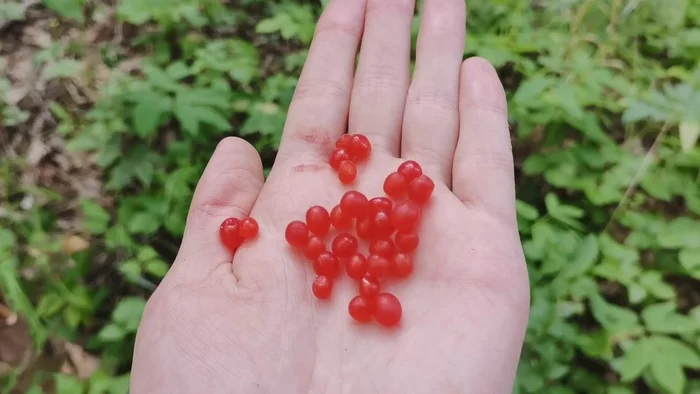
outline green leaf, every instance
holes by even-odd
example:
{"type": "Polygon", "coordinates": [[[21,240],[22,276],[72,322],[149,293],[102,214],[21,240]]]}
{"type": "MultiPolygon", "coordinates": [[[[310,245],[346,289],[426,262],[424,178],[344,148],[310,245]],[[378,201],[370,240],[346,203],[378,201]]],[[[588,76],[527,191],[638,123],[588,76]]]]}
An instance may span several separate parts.
{"type": "Polygon", "coordinates": [[[110,214],[95,202],[88,200],[83,200],[81,201],[84,220],[83,223],[86,228],[90,233],[97,234],[101,234],[105,232],[110,220],[110,214]]]}
{"type": "Polygon", "coordinates": [[[81,72],[83,68],[83,64],[77,60],[71,59],[63,59],[52,63],[46,66],[44,70],[44,77],[48,80],[56,78],[65,78],[74,76],[81,72]]]}
{"type": "Polygon", "coordinates": [[[15,246],[16,242],[16,238],[14,234],[11,230],[4,228],[0,228],[0,251],[4,249],[9,249],[15,246]]]}
{"type": "Polygon", "coordinates": [[[54,378],[56,385],[55,394],[79,394],[84,393],[85,388],[85,384],[74,377],[62,374],[55,374],[54,378]]]}
{"type": "Polygon", "coordinates": [[[44,317],[49,317],[53,315],[61,309],[65,304],[65,302],[62,297],[55,293],[51,292],[44,295],[39,302],[37,309],[37,313],[44,317]]]}
{"type": "Polygon", "coordinates": [[[660,299],[671,299],[675,297],[675,291],[672,286],[664,282],[662,275],[656,271],[647,271],[642,273],[638,279],[640,285],[642,286],[654,296],[660,299]]]}
{"type": "Polygon", "coordinates": [[[682,366],[672,357],[663,354],[659,354],[651,361],[651,373],[654,378],[661,386],[672,394],[681,394],[685,385],[686,381],[682,366]]]}
{"type": "Polygon", "coordinates": [[[146,263],[144,268],[146,272],[158,278],[163,278],[167,273],[170,267],[169,265],[164,262],[160,260],[153,260],[146,263]]]}
{"type": "Polygon", "coordinates": [[[636,342],[630,347],[626,349],[624,355],[620,361],[618,369],[621,375],[621,380],[624,382],[631,382],[638,378],[651,362],[653,358],[653,348],[646,338],[642,338],[636,342]]]}
{"type": "Polygon", "coordinates": [[[99,331],[97,335],[100,340],[104,342],[114,342],[122,340],[125,337],[126,333],[122,328],[117,325],[113,324],[108,324],[99,331]]]}
{"type": "Polygon", "coordinates": [[[533,221],[539,218],[539,213],[536,207],[533,206],[520,200],[516,200],[516,204],[517,214],[524,219],[533,221]]]}
{"type": "Polygon", "coordinates": [[[597,239],[594,234],[589,234],[580,242],[576,251],[573,257],[573,261],[565,267],[562,273],[563,277],[571,278],[585,273],[593,266],[598,259],[599,255],[599,251],[597,239]]]}
{"type": "Polygon", "coordinates": [[[157,129],[162,122],[164,117],[170,110],[170,99],[166,96],[154,93],[148,93],[142,95],[132,110],[131,115],[134,129],[139,136],[144,137],[152,135],[157,129]]]}
{"type": "Polygon", "coordinates": [[[112,314],[114,321],[118,323],[120,327],[124,327],[129,332],[135,332],[140,322],[146,302],[145,300],[139,297],[126,297],[119,302],[112,314]]]}
{"type": "Polygon", "coordinates": [[[661,246],[667,248],[700,248],[700,222],[694,220],[688,217],[681,217],[674,220],[667,225],[666,229],[660,232],[658,236],[658,241],[661,246]]]}
{"type": "Polygon", "coordinates": [[[140,212],[133,215],[130,219],[128,224],[128,228],[130,232],[138,234],[151,234],[157,231],[161,224],[159,218],[154,216],[149,212],[140,212]]]}
{"type": "Polygon", "coordinates": [[[637,314],[632,310],[607,303],[599,294],[594,294],[589,298],[591,311],[594,317],[612,336],[627,335],[640,332],[639,320],[637,314]]]}
{"type": "Polygon", "coordinates": [[[687,270],[690,275],[694,278],[700,280],[700,247],[695,249],[684,249],[679,252],[679,261],[683,268],[687,270]]]}
{"type": "Polygon", "coordinates": [[[676,304],[671,302],[648,305],[641,313],[642,318],[649,331],[656,333],[665,333],[674,334],[693,333],[700,330],[700,324],[692,318],[676,313],[676,304]]]}
{"type": "Polygon", "coordinates": [[[654,354],[662,354],[667,357],[673,358],[678,363],[683,366],[695,369],[700,369],[700,357],[698,354],[696,349],[694,349],[683,342],[666,336],[656,335],[648,338],[648,340],[653,349],[654,354]]]}
{"type": "Polygon", "coordinates": [[[48,8],[66,18],[71,19],[80,23],[84,23],[83,7],[85,0],[43,0],[43,4],[48,8]]]}
{"type": "Polygon", "coordinates": [[[692,151],[700,136],[700,123],[696,122],[689,121],[685,121],[680,123],[679,128],[679,132],[681,147],[683,152],[687,153],[692,151]]]}

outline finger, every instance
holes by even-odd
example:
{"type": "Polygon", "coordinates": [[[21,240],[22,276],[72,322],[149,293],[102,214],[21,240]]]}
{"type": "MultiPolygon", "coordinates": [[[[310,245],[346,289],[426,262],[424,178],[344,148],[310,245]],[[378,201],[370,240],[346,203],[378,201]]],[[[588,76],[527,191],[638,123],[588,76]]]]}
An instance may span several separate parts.
{"type": "Polygon", "coordinates": [[[482,58],[470,58],[464,62],[461,69],[459,107],[460,111],[460,132],[453,165],[453,192],[467,206],[485,210],[488,213],[507,220],[515,220],[514,166],[507,114],[507,105],[503,87],[493,66],[482,58]]]}
{"type": "Polygon", "coordinates": [[[365,22],[365,26],[350,107],[349,132],[354,133],[363,133],[368,137],[376,149],[386,151],[398,157],[400,146],[401,124],[410,75],[411,27],[414,9],[414,0],[368,0],[365,22]]]}
{"type": "Polygon", "coordinates": [[[327,148],[342,134],[346,131],[349,104],[358,45],[362,34],[366,0],[333,0],[319,19],[312,44],[289,110],[278,158],[308,156],[314,158],[325,157],[329,152],[327,148]]]}
{"type": "Polygon", "coordinates": [[[223,246],[219,238],[219,227],[224,220],[230,217],[243,218],[248,215],[256,200],[264,182],[263,169],[260,157],[254,148],[245,140],[235,137],[227,137],[220,142],[209,162],[196,188],[191,204],[181,248],[172,270],[179,276],[188,280],[194,280],[205,277],[215,268],[223,264],[229,264],[232,260],[232,252],[223,246]]]}
{"type": "Polygon", "coordinates": [[[408,95],[403,122],[402,145],[402,157],[417,160],[425,167],[427,172],[449,185],[451,180],[452,161],[459,130],[458,99],[460,65],[462,61],[466,31],[466,9],[464,0],[425,0],[417,46],[417,56],[413,78],[408,95]]]}

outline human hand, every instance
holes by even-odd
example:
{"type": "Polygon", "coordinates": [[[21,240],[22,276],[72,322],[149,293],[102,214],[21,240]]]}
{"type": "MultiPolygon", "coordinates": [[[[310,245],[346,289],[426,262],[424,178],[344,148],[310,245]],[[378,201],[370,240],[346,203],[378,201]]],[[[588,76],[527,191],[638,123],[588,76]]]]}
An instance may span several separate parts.
{"type": "Polygon", "coordinates": [[[196,188],[181,249],[169,273],[148,302],[137,337],[132,374],[132,394],[145,393],[506,393],[511,392],[530,307],[527,274],[516,224],[513,172],[505,94],[493,67],[477,57],[462,63],[466,14],[464,0],[425,0],[413,77],[409,71],[411,25],[414,7],[413,0],[333,0],[322,16],[290,109],[280,150],[268,181],[264,182],[261,161],[254,148],[241,139],[227,138],[220,143],[196,188]],[[315,275],[309,263],[284,241],[285,225],[301,218],[311,205],[334,206],[346,190],[326,161],[336,139],[347,130],[367,135],[374,147],[370,160],[360,166],[355,188],[370,197],[382,195],[383,179],[403,161],[414,158],[437,184],[432,199],[424,209],[414,274],[386,289],[402,300],[403,316],[399,327],[384,328],[375,324],[358,324],[349,318],[346,305],[357,292],[357,284],[346,277],[336,281],[331,300],[319,301],[310,292],[315,275]],[[218,229],[224,218],[254,216],[260,224],[260,235],[232,254],[219,243],[218,229]],[[356,51],[362,39],[359,65],[355,71],[356,51]]]}

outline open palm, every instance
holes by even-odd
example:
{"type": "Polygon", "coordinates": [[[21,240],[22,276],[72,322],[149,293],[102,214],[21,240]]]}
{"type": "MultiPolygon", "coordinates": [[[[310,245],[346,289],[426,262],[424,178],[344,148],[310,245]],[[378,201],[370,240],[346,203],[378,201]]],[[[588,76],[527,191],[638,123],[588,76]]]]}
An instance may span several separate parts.
{"type": "Polygon", "coordinates": [[[196,190],[180,252],[170,272],[149,301],[138,334],[132,372],[132,393],[510,393],[523,339],[529,303],[527,274],[516,227],[513,170],[504,91],[492,66],[478,57],[462,62],[466,14],[464,0],[425,0],[414,75],[410,76],[410,30],[414,9],[413,0],[332,0],[318,24],[316,34],[288,116],[280,152],[268,180],[264,182],[260,158],[250,144],[232,137],[220,142],[196,190]],[[355,188],[370,197],[381,196],[383,179],[403,161],[414,158],[437,184],[434,195],[424,210],[413,276],[385,287],[402,301],[403,319],[397,328],[355,323],[348,315],[347,304],[357,292],[357,283],[347,277],[337,280],[331,300],[319,301],[310,293],[314,274],[310,264],[283,240],[287,222],[302,219],[310,205],[333,207],[348,188],[341,185],[327,161],[335,140],[348,130],[368,135],[374,149],[369,161],[360,165],[355,188]],[[231,255],[219,242],[218,227],[225,218],[252,215],[260,224],[260,236],[231,255]],[[362,46],[357,70],[354,59],[361,40],[362,46]]]}

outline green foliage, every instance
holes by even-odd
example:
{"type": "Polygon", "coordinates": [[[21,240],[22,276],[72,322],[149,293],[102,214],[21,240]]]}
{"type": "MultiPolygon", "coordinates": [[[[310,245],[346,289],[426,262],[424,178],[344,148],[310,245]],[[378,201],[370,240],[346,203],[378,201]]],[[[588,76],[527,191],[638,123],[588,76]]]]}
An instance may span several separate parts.
{"type": "MultiPolygon", "coordinates": [[[[696,187],[700,170],[700,66],[700,3],[686,0],[634,2],[532,2],[502,0],[470,3],[469,32],[465,54],[486,57],[498,67],[508,95],[518,174],[518,224],[529,269],[532,292],[531,316],[516,385],[517,393],[589,393],[626,394],[649,392],[668,394],[700,392],[700,308],[697,304],[700,275],[700,188],[696,187]]],[[[118,374],[129,367],[134,337],[146,297],[166,273],[182,236],[186,214],[196,183],[217,142],[226,135],[240,135],[255,145],[270,168],[292,96],[321,7],[296,0],[224,3],[213,0],[121,0],[116,7],[117,20],[141,33],[102,60],[111,68],[109,80],[100,88],[96,102],[87,110],[65,102],[48,104],[69,151],[90,155],[104,175],[103,199],[81,199],[76,206],[80,233],[90,240],[90,247],[75,253],[63,251],[52,191],[26,188],[17,183],[17,163],[0,164],[0,191],[14,189],[36,202],[30,208],[0,193],[4,213],[0,217],[0,288],[11,306],[28,319],[38,343],[53,332],[72,341],[89,337],[84,346],[100,354],[105,366],[86,383],[56,376],[57,392],[126,393],[129,376],[118,374]],[[135,71],[123,72],[119,62],[138,56],[140,60],[135,71]],[[116,282],[103,286],[93,281],[107,270],[116,282]],[[20,274],[30,269],[37,273],[24,284],[20,274]]],[[[60,43],[38,52],[35,60],[44,66],[43,77],[57,81],[78,77],[87,70],[83,60],[60,43]]],[[[45,5],[57,13],[62,23],[89,23],[90,11],[82,0],[44,0],[45,5]]],[[[0,123],[8,128],[24,123],[30,114],[3,100],[11,85],[0,77],[0,123]]],[[[22,19],[16,7],[0,4],[0,18],[22,19]]],[[[414,45],[419,25],[417,17],[412,28],[414,45]]]]}

